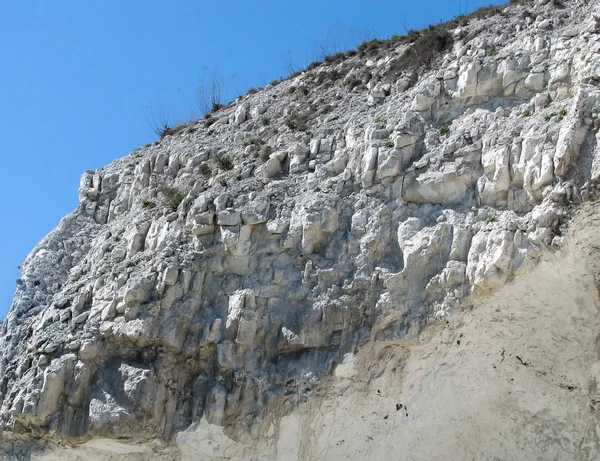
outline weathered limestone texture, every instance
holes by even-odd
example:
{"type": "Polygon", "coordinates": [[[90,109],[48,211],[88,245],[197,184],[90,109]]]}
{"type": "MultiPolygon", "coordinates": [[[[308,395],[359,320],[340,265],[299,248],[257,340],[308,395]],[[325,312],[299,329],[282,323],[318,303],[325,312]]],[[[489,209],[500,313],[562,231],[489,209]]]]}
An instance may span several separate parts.
{"type": "MultiPolygon", "coordinates": [[[[564,247],[564,232],[581,203],[594,198],[600,176],[600,58],[600,5],[595,1],[575,0],[559,2],[540,0],[507,6],[502,13],[450,29],[430,66],[415,67],[410,41],[399,41],[308,70],[295,77],[240,98],[219,111],[97,171],[82,175],[78,208],[34,248],[23,265],[10,313],[0,327],[0,427],[6,432],[0,450],[19,456],[53,440],[116,439],[179,441],[180,456],[186,459],[186,441],[197,427],[223,447],[226,440],[248,446],[282,434],[277,421],[311,399],[354,355],[373,351],[372,361],[405,360],[400,349],[390,356],[380,353],[381,345],[414,340],[427,329],[529,273],[543,259],[564,247]]],[[[550,459],[598,459],[600,438],[591,434],[595,447],[550,459]]],[[[302,449],[296,457],[272,452],[263,459],[326,459],[302,449]]],[[[205,459],[234,456],[206,446],[205,459]]],[[[288,418],[287,431],[300,430],[302,423],[288,418]]],[[[328,459],[349,459],[349,451],[328,459]]]]}

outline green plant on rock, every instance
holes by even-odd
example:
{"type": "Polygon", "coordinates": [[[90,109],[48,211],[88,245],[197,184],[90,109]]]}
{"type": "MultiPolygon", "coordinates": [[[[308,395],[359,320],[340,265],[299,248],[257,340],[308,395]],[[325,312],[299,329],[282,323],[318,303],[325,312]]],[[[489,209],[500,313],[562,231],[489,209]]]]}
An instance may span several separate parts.
{"type": "Polygon", "coordinates": [[[492,56],[493,56],[497,55],[497,51],[493,48],[491,48],[487,50],[487,55],[491,57],[492,56]]]}
{"type": "Polygon", "coordinates": [[[259,146],[260,146],[264,144],[266,142],[259,138],[253,138],[246,140],[243,142],[243,146],[246,147],[250,145],[259,146]]]}
{"type": "Polygon", "coordinates": [[[568,113],[567,109],[562,108],[564,109],[559,110],[558,114],[559,116],[559,120],[562,120],[568,113]]]}
{"type": "Polygon", "coordinates": [[[529,117],[533,115],[533,112],[530,110],[526,110],[523,112],[523,116],[525,117],[529,117]]]}
{"type": "Polygon", "coordinates": [[[463,14],[461,14],[455,18],[458,24],[460,27],[464,27],[468,25],[469,23],[469,19],[463,14]]]}
{"type": "Polygon", "coordinates": [[[552,112],[552,113],[545,115],[544,118],[545,121],[549,121],[554,117],[558,115],[556,112],[552,112]]]}
{"type": "Polygon", "coordinates": [[[498,218],[495,216],[489,216],[484,220],[485,224],[488,224],[493,223],[498,221],[498,218]]]}
{"type": "Polygon", "coordinates": [[[162,139],[168,136],[172,136],[177,134],[181,132],[185,129],[185,124],[178,124],[173,126],[165,125],[163,127],[158,133],[161,139],[162,139]]]}
{"type": "Polygon", "coordinates": [[[179,206],[185,197],[184,193],[175,188],[167,188],[162,191],[169,201],[168,205],[171,211],[176,212],[179,206]]]}
{"type": "Polygon", "coordinates": [[[224,154],[217,157],[217,163],[220,169],[225,170],[230,170],[234,168],[233,163],[231,159],[228,155],[224,154]]]}
{"type": "Polygon", "coordinates": [[[444,125],[439,128],[439,134],[441,135],[445,135],[449,133],[450,132],[450,128],[447,126],[444,125]]]}
{"type": "Polygon", "coordinates": [[[329,64],[339,61],[343,60],[345,57],[345,53],[341,52],[339,52],[333,55],[325,56],[324,61],[329,64]]]}
{"type": "Polygon", "coordinates": [[[304,115],[295,114],[291,114],[285,119],[285,123],[288,128],[293,131],[305,131],[307,128],[307,117],[304,115]]]}
{"type": "Polygon", "coordinates": [[[411,43],[412,43],[418,40],[421,36],[420,32],[414,29],[410,29],[407,33],[406,36],[406,40],[411,43]]]}
{"type": "Polygon", "coordinates": [[[152,200],[148,199],[144,199],[142,202],[143,209],[144,208],[153,208],[157,205],[152,200]]]}
{"type": "Polygon", "coordinates": [[[339,70],[335,69],[332,70],[327,73],[329,74],[327,74],[330,80],[336,80],[342,77],[343,75],[339,70]]]}
{"type": "Polygon", "coordinates": [[[143,154],[141,152],[137,152],[133,154],[133,158],[137,158],[136,159],[143,157],[143,154]]]}
{"type": "Polygon", "coordinates": [[[270,124],[270,118],[266,116],[263,116],[260,120],[261,125],[264,126],[269,126],[270,124]]]}
{"type": "Polygon", "coordinates": [[[383,118],[379,118],[379,117],[375,119],[375,123],[383,123],[383,124],[387,123],[386,119],[383,118]]]}
{"type": "Polygon", "coordinates": [[[374,40],[364,42],[359,45],[358,44],[357,50],[360,52],[364,52],[376,50],[386,43],[382,40],[376,39],[372,39],[374,40]]]}
{"type": "Polygon", "coordinates": [[[393,143],[395,142],[390,139],[389,139],[385,141],[384,146],[387,148],[393,148],[395,144],[393,143]]]}
{"type": "Polygon", "coordinates": [[[262,147],[260,153],[260,158],[265,162],[269,160],[271,155],[273,151],[272,147],[267,145],[262,147]]]}
{"type": "Polygon", "coordinates": [[[209,165],[205,162],[202,162],[199,167],[200,171],[200,173],[204,176],[209,176],[212,174],[212,170],[209,165]]]}

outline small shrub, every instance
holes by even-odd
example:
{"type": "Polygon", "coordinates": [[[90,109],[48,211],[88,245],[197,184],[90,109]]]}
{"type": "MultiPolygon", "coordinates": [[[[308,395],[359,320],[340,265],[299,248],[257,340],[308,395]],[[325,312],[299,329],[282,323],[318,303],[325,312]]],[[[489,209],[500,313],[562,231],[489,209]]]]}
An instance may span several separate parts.
{"type": "Polygon", "coordinates": [[[327,73],[330,80],[337,80],[342,77],[342,73],[336,69],[334,69],[327,73]]]}
{"type": "Polygon", "coordinates": [[[387,148],[393,148],[395,145],[393,141],[389,139],[385,141],[384,146],[387,148]]]}
{"type": "Polygon", "coordinates": [[[431,65],[435,57],[447,49],[449,49],[453,42],[451,34],[444,28],[440,26],[431,26],[420,33],[412,34],[409,31],[409,40],[411,44],[404,52],[401,57],[391,69],[388,76],[388,80],[393,78],[401,73],[408,71],[415,73],[419,72],[423,69],[428,69],[431,65]]]}
{"type": "Polygon", "coordinates": [[[217,157],[217,163],[220,169],[225,170],[230,170],[234,168],[233,163],[231,159],[228,155],[223,154],[217,157]]]}
{"type": "Polygon", "coordinates": [[[494,49],[492,48],[487,50],[487,55],[491,57],[492,56],[493,56],[497,55],[497,51],[494,49]]]}
{"type": "Polygon", "coordinates": [[[329,64],[341,61],[345,58],[345,54],[341,52],[340,52],[333,55],[327,56],[324,58],[325,62],[329,64]]]}
{"type": "Polygon", "coordinates": [[[581,50],[580,46],[579,48],[578,46],[575,51],[578,52],[582,51],[581,50]]]}
{"type": "Polygon", "coordinates": [[[484,220],[485,224],[488,224],[493,223],[498,221],[497,217],[495,216],[489,216],[484,220]]]}
{"type": "Polygon", "coordinates": [[[187,131],[188,134],[193,134],[197,131],[196,128],[189,128],[187,131]]]}
{"type": "Polygon", "coordinates": [[[568,113],[567,109],[566,109],[562,108],[564,109],[559,110],[558,114],[560,119],[564,118],[568,113]]]}
{"type": "Polygon", "coordinates": [[[145,208],[153,208],[157,205],[153,201],[148,199],[144,199],[142,202],[142,206],[145,208]]]}
{"type": "Polygon", "coordinates": [[[243,143],[243,146],[246,147],[250,145],[259,146],[260,146],[266,143],[261,139],[259,138],[252,138],[247,140],[246,139],[243,143]]]}
{"type": "Polygon", "coordinates": [[[266,116],[262,116],[264,117],[261,117],[260,122],[262,126],[269,126],[270,124],[270,118],[266,116]]]}
{"type": "Polygon", "coordinates": [[[468,25],[469,23],[469,19],[463,14],[459,14],[455,19],[455,20],[458,24],[460,27],[464,27],[468,25]]]}
{"type": "Polygon", "coordinates": [[[557,113],[556,112],[552,112],[554,113],[547,114],[544,116],[544,120],[546,121],[550,121],[553,117],[557,115],[557,113]]]}
{"type": "Polygon", "coordinates": [[[185,197],[183,193],[179,192],[170,200],[170,201],[169,205],[171,210],[174,212],[176,211],[181,203],[185,197]]]}
{"type": "Polygon", "coordinates": [[[212,104],[212,111],[213,113],[219,110],[224,107],[224,105],[220,103],[214,102],[212,104]]]}
{"type": "Polygon", "coordinates": [[[309,92],[308,88],[305,86],[301,86],[299,89],[300,93],[305,96],[307,96],[309,92]]]}
{"type": "Polygon", "coordinates": [[[383,123],[383,124],[387,123],[387,120],[382,118],[376,118],[375,121],[375,123],[383,123]]]}
{"type": "Polygon", "coordinates": [[[273,80],[270,84],[270,85],[275,86],[277,86],[280,82],[280,80],[273,80]]]}
{"type": "Polygon", "coordinates": [[[122,238],[118,235],[116,235],[113,237],[116,242],[119,242],[121,239],[122,238]]]}
{"type": "Polygon", "coordinates": [[[264,162],[268,161],[272,152],[272,150],[271,146],[268,146],[268,145],[261,148],[260,156],[261,158],[264,162]]]}
{"type": "Polygon", "coordinates": [[[177,125],[172,127],[167,125],[164,125],[162,129],[160,130],[159,135],[161,139],[165,138],[167,136],[171,136],[176,134],[184,130],[185,129],[185,125],[177,125]]]}
{"type": "Polygon", "coordinates": [[[214,117],[210,115],[207,115],[205,123],[205,127],[208,128],[218,121],[217,117],[214,117]]]}
{"type": "Polygon", "coordinates": [[[199,167],[200,171],[200,173],[204,176],[209,176],[212,174],[212,170],[208,164],[204,162],[202,162],[199,167]]]}
{"type": "Polygon", "coordinates": [[[372,51],[376,50],[386,43],[382,40],[377,39],[373,39],[373,40],[366,42],[361,43],[357,48],[358,51],[363,53],[368,51],[372,51]]]}
{"type": "Polygon", "coordinates": [[[525,117],[529,117],[533,115],[533,112],[530,110],[526,110],[523,112],[523,116],[525,117]]]}
{"type": "Polygon", "coordinates": [[[347,85],[346,85],[350,91],[357,87],[361,85],[361,81],[357,78],[356,77],[352,77],[348,83],[347,81],[347,85]]]}
{"type": "Polygon", "coordinates": [[[483,7],[473,12],[470,16],[472,16],[478,19],[484,19],[495,16],[495,15],[500,14],[503,12],[502,8],[491,5],[487,7],[483,7]]]}
{"type": "Polygon", "coordinates": [[[168,205],[172,212],[175,212],[185,197],[184,193],[175,188],[167,188],[162,191],[165,196],[170,200],[168,205]]]}
{"type": "Polygon", "coordinates": [[[138,152],[134,154],[133,153],[133,158],[137,158],[135,159],[143,157],[143,154],[139,152],[138,152]]]}
{"type": "Polygon", "coordinates": [[[241,181],[242,179],[242,175],[240,174],[239,173],[236,177],[237,181],[241,181]]]}
{"type": "Polygon", "coordinates": [[[412,29],[411,29],[407,32],[406,39],[408,42],[413,43],[418,40],[421,36],[420,32],[416,30],[412,29]]]}
{"type": "Polygon", "coordinates": [[[307,128],[306,121],[306,117],[301,116],[297,115],[292,115],[285,118],[285,123],[288,128],[293,131],[305,131],[307,128]]]}
{"type": "Polygon", "coordinates": [[[439,134],[441,135],[445,135],[449,133],[450,131],[449,127],[448,127],[444,125],[439,128],[439,134]]]}

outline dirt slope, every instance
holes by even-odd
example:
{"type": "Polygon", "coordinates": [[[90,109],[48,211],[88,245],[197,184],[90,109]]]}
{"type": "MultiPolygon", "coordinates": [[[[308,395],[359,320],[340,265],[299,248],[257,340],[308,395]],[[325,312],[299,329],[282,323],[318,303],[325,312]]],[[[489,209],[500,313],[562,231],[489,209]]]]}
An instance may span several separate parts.
{"type": "Polygon", "coordinates": [[[598,382],[600,378],[598,295],[597,287],[600,274],[600,214],[595,203],[583,207],[570,232],[563,251],[548,255],[533,272],[500,290],[492,296],[477,300],[473,308],[428,329],[415,341],[383,344],[374,343],[354,357],[347,356],[345,366],[338,368],[335,384],[323,398],[314,400],[283,420],[276,452],[280,459],[374,459],[428,460],[449,459],[498,460],[598,460],[599,401],[598,382]]]}

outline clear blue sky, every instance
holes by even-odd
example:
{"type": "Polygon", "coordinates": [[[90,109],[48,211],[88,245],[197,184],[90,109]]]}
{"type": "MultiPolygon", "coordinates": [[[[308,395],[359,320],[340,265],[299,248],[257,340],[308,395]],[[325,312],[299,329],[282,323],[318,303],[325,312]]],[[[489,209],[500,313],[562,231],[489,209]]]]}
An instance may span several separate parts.
{"type": "Polygon", "coordinates": [[[2,219],[0,227],[0,320],[7,314],[19,273],[17,267],[40,239],[56,226],[62,217],[76,208],[79,177],[86,170],[99,168],[157,138],[146,121],[162,104],[166,115],[172,122],[189,118],[197,112],[195,93],[202,76],[217,71],[220,78],[229,82],[223,99],[229,100],[253,87],[260,87],[289,73],[290,62],[298,69],[313,61],[321,44],[346,50],[369,38],[386,38],[411,28],[419,29],[488,4],[491,0],[370,0],[307,0],[300,2],[281,0],[231,0],[224,2],[181,0],[19,0],[0,2],[0,41],[3,45],[0,78],[0,135],[2,219]]]}

